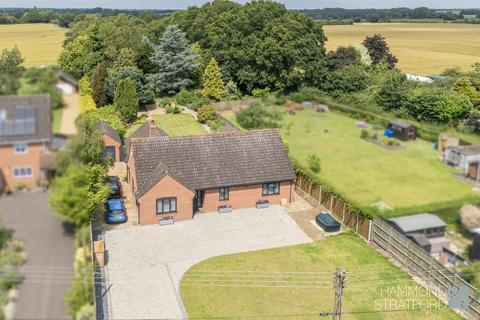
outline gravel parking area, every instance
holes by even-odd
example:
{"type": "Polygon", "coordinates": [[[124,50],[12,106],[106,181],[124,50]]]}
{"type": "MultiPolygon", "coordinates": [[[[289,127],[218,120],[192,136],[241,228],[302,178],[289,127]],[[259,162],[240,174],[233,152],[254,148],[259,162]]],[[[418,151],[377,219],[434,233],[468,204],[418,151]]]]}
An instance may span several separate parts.
{"type": "Polygon", "coordinates": [[[152,225],[148,226],[132,226],[126,229],[108,230],[105,235],[108,263],[106,268],[111,315],[111,319],[187,318],[179,292],[179,284],[184,272],[196,263],[215,256],[307,243],[312,241],[280,206],[273,206],[266,209],[241,209],[225,214],[211,213],[199,214],[192,220],[165,226],[152,225]]]}

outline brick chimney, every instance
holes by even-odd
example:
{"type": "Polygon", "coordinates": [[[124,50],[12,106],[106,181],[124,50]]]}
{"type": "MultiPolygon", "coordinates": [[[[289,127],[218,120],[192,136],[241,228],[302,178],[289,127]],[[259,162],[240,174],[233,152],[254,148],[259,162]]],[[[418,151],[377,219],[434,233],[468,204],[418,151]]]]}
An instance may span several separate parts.
{"type": "Polygon", "coordinates": [[[155,137],[159,135],[159,131],[156,123],[155,120],[151,119],[150,121],[149,119],[149,137],[155,137]]]}

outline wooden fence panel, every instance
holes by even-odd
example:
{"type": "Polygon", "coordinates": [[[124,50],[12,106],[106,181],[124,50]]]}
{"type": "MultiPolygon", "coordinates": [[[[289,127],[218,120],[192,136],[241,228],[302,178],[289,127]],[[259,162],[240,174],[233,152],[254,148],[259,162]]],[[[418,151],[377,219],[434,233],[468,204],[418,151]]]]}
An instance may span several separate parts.
{"type": "Polygon", "coordinates": [[[307,194],[331,211],[344,225],[350,228],[365,239],[368,239],[384,251],[386,255],[392,258],[409,270],[413,274],[423,280],[429,289],[440,288],[445,291],[452,287],[465,286],[469,288],[469,305],[465,312],[469,319],[476,320],[480,319],[480,296],[478,291],[454,272],[446,268],[425,251],[392,227],[386,222],[379,218],[370,219],[356,212],[346,209],[344,201],[323,190],[321,185],[312,182],[302,174],[298,174],[296,185],[307,194]]]}
{"type": "Polygon", "coordinates": [[[370,219],[367,218],[363,216],[359,216],[358,228],[357,233],[363,237],[363,238],[367,239],[369,238],[370,228],[370,219]]]}

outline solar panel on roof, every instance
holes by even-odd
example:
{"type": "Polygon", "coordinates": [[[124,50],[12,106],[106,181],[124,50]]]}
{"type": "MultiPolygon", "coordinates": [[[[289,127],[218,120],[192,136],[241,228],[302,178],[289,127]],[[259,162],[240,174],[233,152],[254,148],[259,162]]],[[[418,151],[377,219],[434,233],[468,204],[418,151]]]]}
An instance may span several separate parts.
{"type": "Polygon", "coordinates": [[[36,111],[37,111],[35,107],[16,107],[15,112],[14,119],[5,119],[7,118],[0,119],[0,136],[17,136],[32,135],[36,133],[36,111]]]}

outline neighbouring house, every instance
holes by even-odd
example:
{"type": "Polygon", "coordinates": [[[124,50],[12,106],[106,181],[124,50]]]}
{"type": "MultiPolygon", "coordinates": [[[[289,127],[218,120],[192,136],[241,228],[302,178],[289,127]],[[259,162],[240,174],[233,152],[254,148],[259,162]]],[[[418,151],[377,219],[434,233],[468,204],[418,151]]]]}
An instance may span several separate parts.
{"type": "Polygon", "coordinates": [[[394,119],[389,122],[388,127],[393,133],[393,137],[400,140],[404,141],[415,140],[416,138],[416,128],[415,126],[397,119],[394,119]]]}
{"type": "Polygon", "coordinates": [[[78,82],[76,78],[74,76],[67,72],[63,70],[58,70],[57,75],[58,80],[56,86],[56,87],[61,90],[63,94],[74,94],[78,92],[78,82]]]}
{"type": "Polygon", "coordinates": [[[446,225],[437,215],[426,213],[418,214],[388,219],[387,222],[400,232],[406,236],[429,253],[442,253],[444,249],[449,247],[449,240],[445,238],[445,231],[446,225]]]}
{"type": "Polygon", "coordinates": [[[0,96],[0,174],[3,188],[9,187],[11,190],[20,185],[31,187],[42,185],[48,178],[48,170],[41,165],[41,158],[45,159],[51,157],[50,148],[52,137],[51,123],[52,119],[50,100],[47,95],[37,95],[35,96],[0,96]]]}
{"type": "Polygon", "coordinates": [[[122,154],[122,141],[117,131],[113,128],[105,121],[101,121],[97,123],[97,128],[101,135],[101,137],[104,143],[104,150],[103,155],[105,158],[109,157],[115,162],[120,162],[122,154]]]}
{"type": "Polygon", "coordinates": [[[266,200],[271,204],[287,203],[293,201],[296,176],[289,160],[278,130],[253,130],[194,136],[143,138],[132,139],[127,165],[128,179],[135,197],[138,209],[138,219],[140,224],[157,224],[166,219],[173,220],[189,220],[198,212],[213,212],[225,207],[240,208],[255,207],[260,200],[266,200]]]}
{"type": "Polygon", "coordinates": [[[426,83],[432,83],[435,81],[429,77],[414,75],[410,74],[406,74],[407,80],[412,81],[426,83]]]}
{"type": "Polygon", "coordinates": [[[479,167],[480,157],[480,145],[465,145],[463,146],[457,146],[447,147],[445,151],[445,163],[448,165],[461,168],[467,177],[478,181],[480,177],[479,167]]]}
{"type": "Polygon", "coordinates": [[[155,121],[156,120],[151,119],[140,126],[126,139],[125,149],[127,158],[126,160],[128,161],[128,156],[130,153],[131,142],[133,139],[144,138],[159,137],[163,136],[167,136],[169,135],[159,128],[158,127],[155,121]]]}

